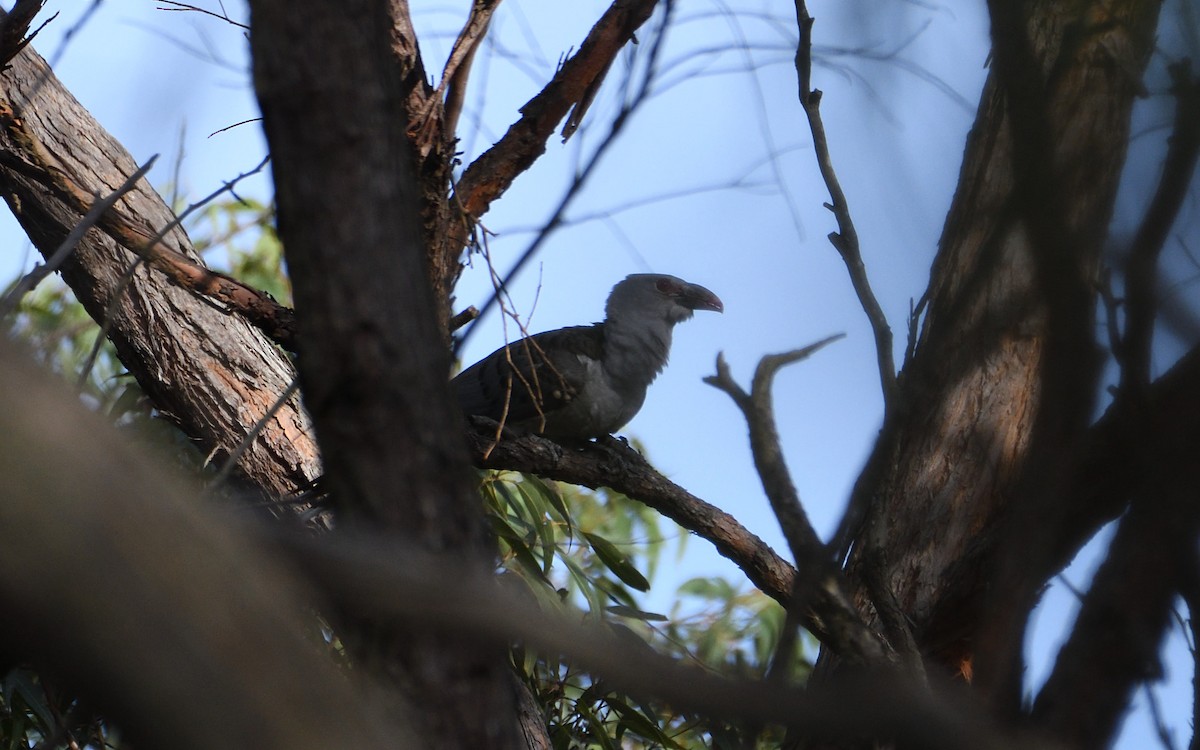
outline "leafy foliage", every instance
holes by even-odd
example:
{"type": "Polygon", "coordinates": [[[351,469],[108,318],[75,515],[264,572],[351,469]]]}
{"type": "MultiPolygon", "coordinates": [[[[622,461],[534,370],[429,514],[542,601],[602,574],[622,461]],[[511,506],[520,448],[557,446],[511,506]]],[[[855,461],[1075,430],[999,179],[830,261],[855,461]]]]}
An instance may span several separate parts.
{"type": "MultiPolygon", "coordinates": [[[[647,610],[642,601],[673,537],[680,550],[688,538],[678,526],[663,530],[664,521],[654,511],[619,494],[552,484],[531,476],[496,471],[482,476],[481,490],[492,525],[500,541],[504,568],[522,578],[545,609],[556,609],[567,603],[584,608],[588,618],[606,625],[617,634],[706,670],[763,678],[783,628],[784,610],[758,591],[744,592],[722,578],[694,578],[679,587],[670,618],[647,610]]],[[[558,748],[662,747],[666,748],[745,747],[756,737],[760,747],[777,746],[782,739],[777,729],[733,726],[673,711],[670,706],[640,700],[609,687],[552,654],[537,654],[517,647],[512,659],[544,710],[553,743],[558,748]]],[[[791,674],[806,674],[809,664],[798,655],[791,674]]]]}

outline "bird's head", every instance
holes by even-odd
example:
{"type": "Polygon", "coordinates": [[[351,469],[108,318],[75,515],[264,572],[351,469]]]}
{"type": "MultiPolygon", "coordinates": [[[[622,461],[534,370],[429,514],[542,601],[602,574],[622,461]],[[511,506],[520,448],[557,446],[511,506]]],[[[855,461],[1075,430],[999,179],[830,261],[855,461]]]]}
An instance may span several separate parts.
{"type": "Polygon", "coordinates": [[[642,316],[646,315],[665,318],[671,325],[692,318],[694,310],[705,310],[723,312],[723,303],[715,294],[703,286],[689,283],[673,276],[661,274],[634,274],[628,276],[613,288],[606,306],[606,314],[611,319],[623,317],[630,314],[642,316]]]}

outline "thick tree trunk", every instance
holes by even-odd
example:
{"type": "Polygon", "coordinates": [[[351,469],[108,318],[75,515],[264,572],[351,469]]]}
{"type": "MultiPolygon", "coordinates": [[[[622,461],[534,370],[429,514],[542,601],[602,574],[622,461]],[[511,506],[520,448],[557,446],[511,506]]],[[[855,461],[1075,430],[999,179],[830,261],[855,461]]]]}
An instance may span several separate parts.
{"type": "MultiPolygon", "coordinates": [[[[255,81],[273,161],[281,236],[284,241],[302,330],[300,364],[306,402],[321,440],[328,481],[347,524],[381,528],[402,542],[437,551],[454,550],[483,571],[491,569],[493,552],[473,483],[459,416],[452,407],[447,382],[450,360],[437,319],[421,236],[417,180],[407,135],[407,115],[398,93],[404,72],[392,57],[393,24],[388,0],[355,0],[348,2],[257,0],[250,4],[255,81]]],[[[348,612],[347,639],[371,669],[400,689],[409,716],[430,748],[501,748],[517,746],[516,709],[504,650],[439,633],[406,631],[364,622],[348,612]]]]}
{"type": "MultiPolygon", "coordinates": [[[[945,668],[970,678],[977,667],[984,682],[1012,699],[1012,671],[1034,591],[1025,581],[1010,611],[984,610],[1003,571],[1011,572],[1004,546],[1026,531],[1020,555],[1046,554],[1026,546],[1052,543],[1035,532],[1056,499],[1091,413],[1099,362],[1093,341],[1093,284],[1128,142],[1130,113],[1153,42],[1159,3],[1020,3],[1015,29],[994,24],[995,60],[968,143],[958,189],[945,226],[928,293],[928,310],[914,359],[903,374],[900,417],[880,441],[873,461],[885,468],[850,563],[850,574],[860,581],[882,579],[910,621],[920,650],[945,668]],[[1027,529],[1000,522],[1004,517],[1031,526],[1027,529]]],[[[859,593],[862,608],[870,616],[872,592],[864,584],[859,593]]]]}
{"type": "MultiPolygon", "coordinates": [[[[206,452],[215,452],[217,460],[232,452],[289,385],[293,376],[290,361],[264,335],[237,316],[221,312],[214,304],[172,284],[163,274],[140,264],[126,285],[121,280],[138,258],[100,230],[93,227],[61,269],[63,277],[94,319],[101,322],[111,313],[108,331],[120,358],[164,417],[173,421],[206,452]]],[[[0,188],[8,205],[39,251],[48,258],[83,216],[60,200],[51,186],[56,170],[102,198],[137,170],[133,159],[60,84],[41,57],[27,47],[0,76],[0,188]]],[[[238,460],[238,469],[257,487],[271,495],[285,494],[319,473],[319,460],[305,414],[295,397],[280,409],[238,460]]],[[[145,180],[118,202],[116,210],[153,232],[170,224],[174,215],[145,180]]],[[[169,246],[199,262],[183,229],[175,228],[164,239],[169,246]]]]}

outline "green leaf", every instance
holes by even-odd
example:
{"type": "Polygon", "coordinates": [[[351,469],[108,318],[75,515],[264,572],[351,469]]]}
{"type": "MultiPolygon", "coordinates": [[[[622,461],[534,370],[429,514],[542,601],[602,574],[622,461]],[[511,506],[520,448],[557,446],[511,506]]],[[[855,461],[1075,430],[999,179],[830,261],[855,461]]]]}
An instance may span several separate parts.
{"type": "Polygon", "coordinates": [[[554,488],[548,485],[540,478],[533,475],[525,475],[524,480],[539,491],[546,500],[548,506],[566,527],[568,537],[573,536],[574,530],[571,517],[561,493],[554,488]]]}
{"type": "Polygon", "coordinates": [[[682,746],[675,742],[660,729],[655,718],[643,714],[620,699],[610,696],[605,700],[621,718],[618,726],[622,725],[643,738],[647,740],[669,748],[677,748],[682,750],[682,746]]]}
{"type": "Polygon", "coordinates": [[[603,564],[623,582],[636,590],[644,592],[649,590],[650,584],[642,574],[631,564],[626,556],[610,541],[596,534],[584,532],[585,537],[603,564]]]}
{"type": "Polygon", "coordinates": [[[663,615],[644,611],[623,605],[611,605],[606,607],[606,611],[616,615],[651,622],[662,622],[669,621],[667,617],[663,615]]]}

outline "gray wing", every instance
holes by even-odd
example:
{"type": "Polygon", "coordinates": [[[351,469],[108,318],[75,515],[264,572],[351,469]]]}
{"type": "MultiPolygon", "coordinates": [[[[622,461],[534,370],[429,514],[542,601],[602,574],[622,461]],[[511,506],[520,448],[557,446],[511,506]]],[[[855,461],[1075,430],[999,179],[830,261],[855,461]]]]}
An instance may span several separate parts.
{"type": "Polygon", "coordinates": [[[483,416],[510,424],[530,424],[536,428],[542,416],[551,414],[569,403],[582,388],[587,373],[583,358],[598,360],[602,358],[604,339],[603,323],[590,326],[571,327],[537,334],[505,346],[463,371],[451,381],[458,404],[465,414],[483,416]]]}

